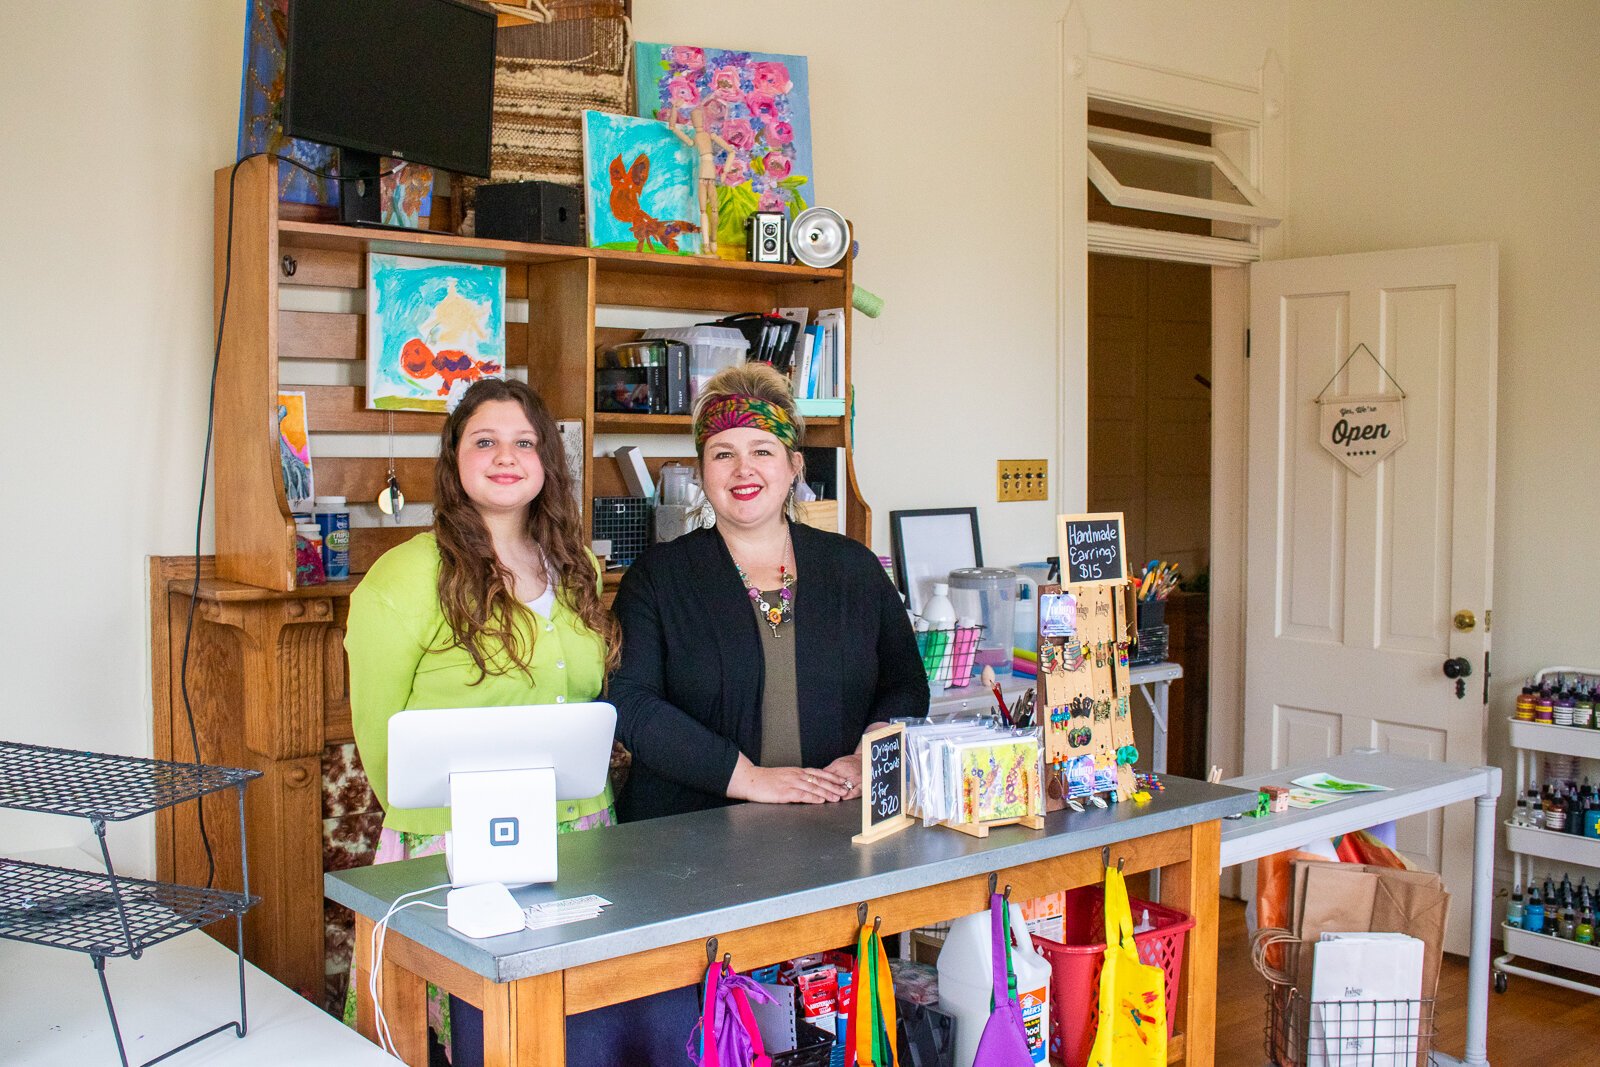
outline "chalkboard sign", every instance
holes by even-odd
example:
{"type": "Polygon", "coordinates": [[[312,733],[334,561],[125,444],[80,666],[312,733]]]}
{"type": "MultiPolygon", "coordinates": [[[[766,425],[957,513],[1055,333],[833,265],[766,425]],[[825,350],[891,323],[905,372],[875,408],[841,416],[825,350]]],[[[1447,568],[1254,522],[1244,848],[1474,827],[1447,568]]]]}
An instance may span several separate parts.
{"type": "Polygon", "coordinates": [[[1118,583],[1126,581],[1127,575],[1123,529],[1123,516],[1120,512],[1059,516],[1058,521],[1059,552],[1062,563],[1062,586],[1074,586],[1118,583]]]}
{"type": "Polygon", "coordinates": [[[905,730],[904,725],[893,725],[864,735],[862,745],[863,779],[862,798],[862,832],[853,837],[854,843],[865,843],[888,836],[910,825],[912,819],[904,812],[906,791],[905,730]]]}

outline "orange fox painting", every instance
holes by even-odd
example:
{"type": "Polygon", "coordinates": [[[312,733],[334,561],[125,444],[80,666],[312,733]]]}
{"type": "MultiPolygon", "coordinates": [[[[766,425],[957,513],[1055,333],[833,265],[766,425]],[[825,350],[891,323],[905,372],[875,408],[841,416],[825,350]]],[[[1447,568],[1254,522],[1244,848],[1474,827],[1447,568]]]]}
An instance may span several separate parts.
{"type": "Polygon", "coordinates": [[[590,247],[662,254],[698,255],[701,251],[694,154],[664,122],[591,111],[584,112],[585,192],[590,247]]]}

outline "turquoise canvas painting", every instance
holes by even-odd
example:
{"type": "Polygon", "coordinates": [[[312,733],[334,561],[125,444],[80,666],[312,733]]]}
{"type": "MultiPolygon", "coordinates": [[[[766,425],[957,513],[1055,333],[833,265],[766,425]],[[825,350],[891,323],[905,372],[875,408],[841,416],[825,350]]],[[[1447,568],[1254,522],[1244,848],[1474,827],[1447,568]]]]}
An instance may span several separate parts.
{"type": "Polygon", "coordinates": [[[506,348],[505,303],[505,267],[371,253],[368,257],[367,323],[367,409],[444,412],[451,398],[482,377],[503,378],[506,348]]]}
{"type": "Polygon", "coordinates": [[[745,258],[745,222],[754,211],[783,212],[790,218],[817,203],[812,155],[807,58],[803,56],[641,42],[634,47],[638,114],[668,121],[689,135],[705,134],[717,201],[716,222],[711,236],[720,257],[737,260],[745,258]]]}
{"type": "Polygon", "coordinates": [[[583,125],[586,215],[589,247],[661,254],[694,255],[701,253],[699,211],[696,200],[694,154],[665,122],[585,110],[583,125]]]}

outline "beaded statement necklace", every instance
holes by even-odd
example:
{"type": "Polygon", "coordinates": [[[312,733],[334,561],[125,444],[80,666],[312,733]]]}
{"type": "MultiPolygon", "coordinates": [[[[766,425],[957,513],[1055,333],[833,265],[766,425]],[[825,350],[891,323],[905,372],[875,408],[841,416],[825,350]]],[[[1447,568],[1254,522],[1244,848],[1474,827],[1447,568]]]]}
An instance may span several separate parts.
{"type": "Polygon", "coordinates": [[[765,593],[752,583],[735,558],[734,564],[740,580],[745,587],[750,598],[771,630],[774,637],[778,637],[780,624],[793,619],[793,588],[796,579],[795,574],[787,569],[786,563],[792,552],[792,538],[786,536],[785,557],[779,568],[780,586],[777,605],[769,603],[765,593]]]}

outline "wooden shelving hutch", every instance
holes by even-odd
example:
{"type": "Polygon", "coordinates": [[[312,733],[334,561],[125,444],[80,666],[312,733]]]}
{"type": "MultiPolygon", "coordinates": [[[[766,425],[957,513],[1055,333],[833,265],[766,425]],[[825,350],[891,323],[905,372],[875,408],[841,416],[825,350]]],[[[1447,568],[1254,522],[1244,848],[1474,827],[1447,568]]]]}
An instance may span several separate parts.
{"type": "MultiPolygon", "coordinates": [[[[849,307],[852,289],[850,263],[829,270],[472,239],[436,231],[406,233],[279,219],[271,169],[262,158],[240,167],[236,185],[232,269],[216,407],[217,577],[269,589],[291,591],[294,578],[293,523],[279,472],[275,404],[284,360],[359,361],[364,358],[365,327],[362,313],[280,310],[280,293],[292,286],[351,291],[350,306],[363,306],[368,251],[505,265],[508,300],[527,299],[530,322],[508,324],[508,365],[523,367],[558,419],[580,419],[585,426],[585,522],[590,497],[622,493],[613,462],[592,459],[595,434],[688,433],[688,417],[594,413],[593,404],[595,344],[617,340],[622,331],[596,327],[596,309],[612,306],[723,314],[780,306],[849,307]]],[[[322,434],[389,432],[389,413],[364,409],[363,388],[349,385],[292,386],[307,394],[317,492],[363,503],[377,498],[387,467],[387,456],[318,458],[315,441],[322,434]]],[[[864,542],[870,538],[870,511],[855,485],[848,418],[808,419],[808,444],[845,449],[846,486],[842,503],[845,534],[864,542]]],[[[386,526],[352,529],[352,572],[363,573],[381,553],[418,532],[416,527],[386,526]]],[[[431,460],[409,459],[396,464],[408,503],[431,499],[431,460]]],[[[216,294],[223,293],[229,168],[216,175],[216,294]]],[[[393,416],[395,433],[437,433],[443,416],[405,412],[393,416]]],[[[850,381],[850,330],[846,325],[846,383],[850,381]]]]}
{"type": "MultiPolygon", "coordinates": [[[[581,419],[588,457],[598,432],[611,438],[689,432],[688,418],[593,413],[594,346],[622,339],[629,332],[595,326],[597,309],[621,307],[723,314],[779,306],[850,307],[850,264],[827,270],[645,255],[470,239],[444,233],[367,230],[280,218],[272,168],[260,157],[240,166],[235,188],[231,266],[216,405],[215,468],[216,563],[202,567],[190,665],[190,691],[204,758],[261,772],[245,803],[251,880],[263,899],[245,921],[246,957],[290,987],[320,1001],[325,981],[322,876],[325,864],[348,862],[324,851],[324,824],[368,817],[325,793],[324,774],[338,774],[352,736],[342,640],[350,593],[378,555],[421,530],[417,525],[354,528],[351,580],[295,589],[292,520],[280,473],[275,403],[280,384],[307,394],[316,490],[361,505],[376,499],[388,466],[389,413],[363,408],[364,376],[366,252],[375,251],[506,265],[508,300],[527,299],[530,323],[508,323],[508,364],[523,367],[558,419],[581,419]],[[349,433],[377,446],[318,449],[349,433]]],[[[193,572],[190,557],[152,559],[152,682],[155,754],[162,759],[193,760],[179,683],[193,572]]],[[[193,818],[157,815],[158,871],[164,880],[204,881],[206,864],[193,818]]],[[[808,419],[808,443],[845,449],[842,531],[864,543],[870,536],[870,511],[855,487],[848,417],[808,419]]],[[[399,455],[395,468],[414,524],[432,495],[433,458],[399,455]]],[[[230,168],[223,168],[215,179],[215,292],[220,314],[226,264],[230,168]]],[[[585,522],[589,497],[625,494],[615,462],[604,458],[585,462],[585,522]]],[[[220,857],[241,832],[236,812],[208,797],[207,823],[220,857]]],[[[437,438],[443,416],[402,412],[392,416],[395,434],[437,438]]],[[[217,884],[239,889],[241,871],[223,858],[217,884]]]]}

